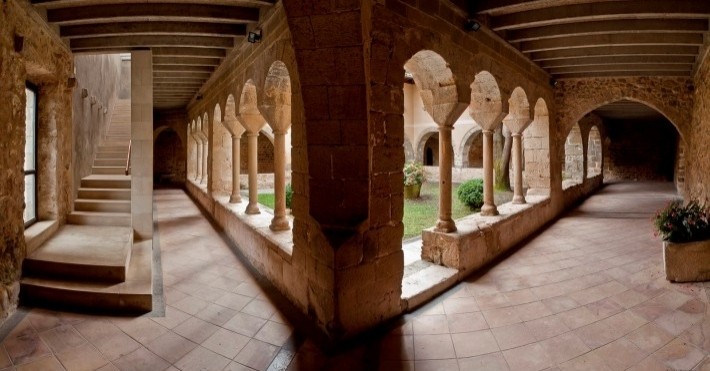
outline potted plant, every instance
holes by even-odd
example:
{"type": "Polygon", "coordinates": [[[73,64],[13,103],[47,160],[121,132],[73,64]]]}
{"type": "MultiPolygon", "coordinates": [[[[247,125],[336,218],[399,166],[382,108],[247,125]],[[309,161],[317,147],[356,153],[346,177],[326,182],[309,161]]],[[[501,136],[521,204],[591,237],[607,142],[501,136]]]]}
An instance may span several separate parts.
{"type": "Polygon", "coordinates": [[[654,225],[656,229],[656,234],[661,236],[664,241],[664,264],[667,279],[676,282],[694,282],[710,280],[710,213],[707,208],[694,201],[684,204],[680,201],[673,201],[663,209],[657,212],[654,218],[654,225]]]}
{"type": "Polygon", "coordinates": [[[424,169],[422,164],[417,162],[409,162],[405,164],[403,171],[404,173],[404,195],[406,199],[415,199],[420,197],[421,186],[425,179],[424,174],[424,169]]]}

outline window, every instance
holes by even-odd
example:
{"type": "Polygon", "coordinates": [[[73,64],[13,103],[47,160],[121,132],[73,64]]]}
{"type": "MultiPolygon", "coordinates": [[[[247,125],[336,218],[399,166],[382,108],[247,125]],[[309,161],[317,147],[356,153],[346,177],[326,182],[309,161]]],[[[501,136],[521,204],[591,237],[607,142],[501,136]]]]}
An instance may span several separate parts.
{"type": "Polygon", "coordinates": [[[37,92],[36,88],[28,84],[26,88],[26,115],[25,128],[26,126],[25,145],[24,180],[25,184],[24,198],[25,202],[24,218],[25,228],[37,220],[37,170],[36,147],[37,139],[37,92]]]}

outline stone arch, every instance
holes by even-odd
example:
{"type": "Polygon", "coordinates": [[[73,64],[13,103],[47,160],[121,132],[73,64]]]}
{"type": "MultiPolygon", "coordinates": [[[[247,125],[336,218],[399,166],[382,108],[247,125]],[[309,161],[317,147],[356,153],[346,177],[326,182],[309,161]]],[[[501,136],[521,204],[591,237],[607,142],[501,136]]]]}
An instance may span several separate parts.
{"type": "Polygon", "coordinates": [[[549,195],[551,183],[550,142],[550,132],[549,113],[547,104],[543,98],[539,98],[536,102],[534,109],[534,118],[532,122],[523,133],[523,142],[525,166],[525,177],[528,187],[527,195],[549,195]]]}
{"type": "Polygon", "coordinates": [[[462,168],[471,167],[482,168],[483,164],[482,155],[482,129],[479,127],[473,127],[464,135],[459,152],[462,159],[462,168]]]}
{"type": "Polygon", "coordinates": [[[527,95],[524,90],[520,87],[516,87],[512,92],[510,97],[508,101],[509,103],[509,115],[515,118],[524,119],[530,119],[530,105],[528,100],[527,95]]]}
{"type": "Polygon", "coordinates": [[[567,136],[563,147],[564,159],[564,166],[562,174],[563,184],[563,189],[574,185],[581,184],[584,179],[584,155],[583,140],[580,127],[578,123],[575,123],[570,130],[567,136]]]}
{"type": "Polygon", "coordinates": [[[603,157],[602,148],[602,141],[600,131],[596,125],[589,130],[587,145],[587,179],[602,174],[602,161],[603,157]]]}
{"type": "MultiPolygon", "coordinates": [[[[427,140],[433,136],[438,134],[438,129],[435,127],[429,127],[424,129],[424,130],[419,136],[418,140],[416,141],[417,145],[416,149],[414,155],[415,153],[414,161],[424,163],[423,158],[424,160],[424,153],[427,140]]],[[[438,154],[435,155],[438,157],[438,154]]]]}
{"type": "Polygon", "coordinates": [[[250,115],[257,116],[261,116],[257,103],[258,100],[257,95],[257,90],[256,86],[253,81],[254,80],[248,79],[245,83],[243,87],[240,99],[239,107],[238,111],[240,116],[245,116],[250,115]]]}
{"type": "Polygon", "coordinates": [[[277,60],[270,65],[264,84],[262,104],[260,106],[263,115],[269,124],[275,131],[281,130],[286,131],[291,123],[291,100],[292,96],[290,75],[286,65],[281,61],[277,60]]]}
{"type": "Polygon", "coordinates": [[[407,162],[416,161],[414,149],[412,143],[405,137],[403,142],[403,146],[405,157],[405,162],[407,162]]]}
{"type": "Polygon", "coordinates": [[[469,112],[472,117],[483,129],[490,130],[495,129],[502,119],[505,112],[504,102],[498,85],[494,76],[486,71],[481,71],[475,77],[471,87],[471,100],[469,108],[469,112]]]}
{"type": "Polygon", "coordinates": [[[419,88],[424,107],[427,112],[438,125],[443,125],[452,126],[461,113],[459,110],[458,93],[455,78],[448,64],[440,55],[433,51],[429,50],[421,50],[413,55],[409,60],[404,63],[404,67],[405,71],[411,73],[415,83],[419,88]]]}
{"type": "MultiPolygon", "coordinates": [[[[257,174],[274,173],[274,149],[273,136],[263,129],[258,132],[257,141],[257,174]]],[[[246,134],[240,138],[240,170],[242,174],[248,174],[248,140],[246,134]]]]}

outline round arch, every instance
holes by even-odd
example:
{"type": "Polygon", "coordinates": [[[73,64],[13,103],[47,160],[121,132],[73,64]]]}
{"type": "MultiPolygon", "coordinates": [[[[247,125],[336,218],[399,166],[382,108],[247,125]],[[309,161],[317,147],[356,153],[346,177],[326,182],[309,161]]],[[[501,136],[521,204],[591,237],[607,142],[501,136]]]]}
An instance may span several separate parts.
{"type": "Polygon", "coordinates": [[[426,145],[427,140],[433,136],[438,134],[438,128],[434,127],[427,127],[419,134],[418,138],[415,143],[417,143],[414,154],[414,161],[423,163],[424,153],[424,149],[426,145]]]}
{"type": "Polygon", "coordinates": [[[471,161],[471,151],[473,144],[482,141],[482,131],[481,127],[473,127],[467,131],[462,140],[460,146],[459,151],[462,161],[462,167],[482,167],[482,157],[479,163],[475,163],[471,161]]]}
{"type": "Polygon", "coordinates": [[[593,125],[589,131],[587,145],[587,178],[591,178],[601,174],[602,172],[602,161],[603,157],[602,146],[602,140],[600,132],[597,126],[593,125]]]}

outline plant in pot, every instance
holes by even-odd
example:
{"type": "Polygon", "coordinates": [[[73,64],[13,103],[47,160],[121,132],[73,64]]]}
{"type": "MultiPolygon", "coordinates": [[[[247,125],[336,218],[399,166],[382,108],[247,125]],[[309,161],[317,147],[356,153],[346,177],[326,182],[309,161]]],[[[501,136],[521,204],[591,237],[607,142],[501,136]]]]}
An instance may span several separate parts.
{"type": "Polygon", "coordinates": [[[404,175],[404,195],[406,199],[415,199],[420,197],[421,184],[425,181],[424,171],[423,164],[416,162],[409,162],[405,164],[403,169],[404,175]]]}
{"type": "Polygon", "coordinates": [[[666,277],[669,281],[682,282],[694,282],[710,280],[710,211],[705,207],[694,201],[685,204],[681,201],[673,201],[664,208],[656,213],[653,220],[656,231],[656,235],[660,235],[664,241],[663,252],[666,277]]]}

